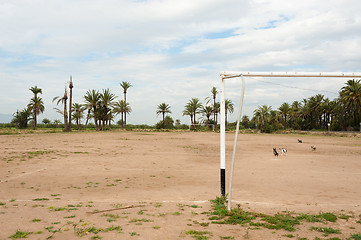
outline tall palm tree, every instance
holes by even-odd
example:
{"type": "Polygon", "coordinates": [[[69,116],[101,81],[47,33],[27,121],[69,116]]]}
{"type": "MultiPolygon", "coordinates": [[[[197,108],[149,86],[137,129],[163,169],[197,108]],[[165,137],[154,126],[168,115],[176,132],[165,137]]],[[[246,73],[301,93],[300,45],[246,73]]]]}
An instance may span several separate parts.
{"type": "Polygon", "coordinates": [[[33,96],[35,97],[31,98],[29,105],[28,103],[28,108],[33,111],[34,120],[35,124],[33,124],[34,129],[36,129],[36,116],[40,114],[41,113],[43,113],[45,109],[44,104],[41,97],[36,96],[38,97],[33,96]]]}
{"type": "Polygon", "coordinates": [[[225,123],[227,126],[227,117],[228,113],[233,113],[234,111],[234,105],[230,99],[226,99],[225,102],[225,123]]]}
{"type": "Polygon", "coordinates": [[[217,89],[215,88],[217,87],[213,87],[211,91],[211,98],[209,97],[206,98],[207,102],[206,103],[207,105],[212,98],[213,100],[213,106],[214,120],[213,118],[214,122],[214,130],[215,128],[217,123],[216,122],[216,115],[217,115],[216,111],[215,107],[216,109],[216,97],[218,93],[217,89]]]}
{"type": "Polygon", "coordinates": [[[198,98],[193,98],[186,104],[185,109],[183,112],[183,115],[189,115],[191,118],[191,124],[196,124],[196,114],[197,114],[201,113],[202,105],[198,98]]]}
{"type": "Polygon", "coordinates": [[[88,109],[86,124],[87,125],[90,118],[91,113],[93,113],[94,122],[96,130],[98,130],[98,126],[97,115],[95,114],[97,110],[98,104],[100,100],[100,95],[99,91],[92,89],[93,90],[88,90],[84,96],[83,97],[85,100],[85,108],[88,109]]]}
{"type": "Polygon", "coordinates": [[[71,116],[75,119],[78,130],[80,127],[81,120],[83,117],[83,113],[85,109],[83,105],[78,103],[74,103],[72,107],[74,110],[75,111],[71,114],[74,116],[71,116]]]}
{"type": "Polygon", "coordinates": [[[255,110],[254,111],[254,115],[255,121],[258,125],[261,130],[265,124],[269,122],[271,115],[271,106],[263,105],[261,106],[260,106],[255,110]]]}
{"type": "Polygon", "coordinates": [[[68,131],[68,122],[67,101],[68,97],[67,96],[67,90],[65,86],[65,91],[63,97],[58,96],[54,97],[52,101],[54,102],[57,101],[57,106],[60,102],[61,103],[64,105],[64,109],[63,111],[57,108],[54,109],[56,109],[58,113],[62,114],[64,118],[64,131],[68,131]]]}
{"type": "Polygon", "coordinates": [[[201,111],[203,115],[207,118],[206,123],[207,124],[209,124],[210,118],[213,113],[213,112],[214,107],[212,106],[204,106],[201,111]]]}
{"type": "Polygon", "coordinates": [[[286,102],[284,102],[278,109],[280,114],[282,115],[284,121],[284,125],[286,128],[287,122],[287,116],[288,116],[290,112],[290,108],[291,109],[289,104],[286,102]]]}
{"type": "Polygon", "coordinates": [[[353,79],[354,80],[349,80],[346,82],[346,86],[342,87],[342,88],[339,94],[340,96],[340,100],[344,103],[346,108],[350,114],[352,114],[354,125],[357,126],[359,119],[360,121],[361,115],[361,80],[357,80],[353,79]]]}
{"type": "Polygon", "coordinates": [[[156,113],[158,117],[159,114],[162,114],[162,120],[164,123],[165,118],[165,114],[169,113],[169,114],[171,113],[169,104],[163,103],[162,103],[158,105],[156,113]]]}
{"type": "Polygon", "coordinates": [[[111,122],[112,117],[111,112],[111,107],[113,106],[116,96],[112,93],[111,93],[109,89],[103,89],[103,91],[100,95],[100,103],[102,111],[102,117],[101,115],[102,121],[102,130],[104,130],[104,125],[108,123],[109,123],[109,127],[111,122]]]}
{"type": "Polygon", "coordinates": [[[68,131],[71,131],[72,113],[72,106],[73,108],[72,101],[72,93],[73,85],[72,76],[70,76],[69,88],[70,92],[69,101],[69,120],[68,131]]]}
{"type": "MultiPolygon", "coordinates": [[[[37,121],[37,115],[41,114],[40,113],[40,111],[38,110],[36,105],[33,105],[32,112],[33,110],[33,129],[36,129],[37,121]]],[[[34,99],[35,101],[37,98],[37,94],[42,94],[42,89],[37,87],[36,85],[35,87],[31,87],[29,90],[34,94],[34,98],[32,100],[34,99]]],[[[41,101],[41,98],[37,99],[39,100],[40,99],[41,101]]],[[[45,110],[41,111],[42,112],[45,110]]]]}
{"type": "MultiPolygon", "coordinates": [[[[127,94],[127,90],[131,87],[132,87],[131,83],[126,81],[122,81],[120,84],[120,85],[123,89],[124,98],[124,102],[127,103],[126,94],[127,94]]],[[[126,115],[124,112],[124,124],[126,128],[126,115]]]]}
{"type": "Polygon", "coordinates": [[[129,114],[131,111],[132,110],[128,103],[127,102],[126,104],[124,100],[120,100],[114,103],[113,113],[117,114],[115,115],[121,114],[121,118],[122,128],[124,127],[123,122],[123,117],[125,114],[129,114]]]}

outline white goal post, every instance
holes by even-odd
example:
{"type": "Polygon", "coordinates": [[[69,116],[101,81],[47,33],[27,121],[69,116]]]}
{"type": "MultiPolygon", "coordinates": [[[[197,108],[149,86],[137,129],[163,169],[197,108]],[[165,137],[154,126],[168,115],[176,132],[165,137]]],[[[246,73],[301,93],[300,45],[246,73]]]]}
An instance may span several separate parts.
{"type": "Polygon", "coordinates": [[[222,196],[226,196],[225,182],[225,178],[226,174],[225,169],[225,161],[226,157],[225,148],[225,80],[228,79],[241,77],[243,85],[242,94],[238,117],[235,137],[233,149],[232,163],[230,177],[230,181],[228,199],[228,210],[230,210],[231,201],[233,169],[236,150],[236,146],[239,129],[239,125],[241,114],[242,109],[244,92],[245,84],[245,77],[292,77],[315,78],[361,78],[361,73],[347,73],[325,72],[221,72],[220,75],[221,78],[220,93],[221,108],[220,113],[220,174],[221,192],[222,196]]]}

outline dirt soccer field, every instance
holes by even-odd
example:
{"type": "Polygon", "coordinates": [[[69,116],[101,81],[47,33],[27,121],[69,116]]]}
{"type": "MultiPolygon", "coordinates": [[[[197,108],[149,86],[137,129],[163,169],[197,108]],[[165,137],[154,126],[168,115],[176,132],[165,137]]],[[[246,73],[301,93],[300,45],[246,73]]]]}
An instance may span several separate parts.
{"type": "MultiPolygon", "coordinates": [[[[232,196],[234,212],[231,217],[224,216],[225,211],[215,209],[210,201],[220,196],[219,133],[187,132],[134,132],[112,131],[105,132],[45,133],[38,134],[0,135],[0,239],[20,238],[25,236],[30,239],[235,239],[361,239],[361,136],[336,136],[243,134],[239,136],[232,196]],[[288,149],[287,154],[274,157],[272,147],[288,149]],[[297,138],[303,139],[303,143],[298,143],[297,138]],[[312,151],[310,146],[315,146],[316,150],[312,151]]],[[[226,191],[228,192],[228,180],[234,133],[227,133],[226,191]]]]}

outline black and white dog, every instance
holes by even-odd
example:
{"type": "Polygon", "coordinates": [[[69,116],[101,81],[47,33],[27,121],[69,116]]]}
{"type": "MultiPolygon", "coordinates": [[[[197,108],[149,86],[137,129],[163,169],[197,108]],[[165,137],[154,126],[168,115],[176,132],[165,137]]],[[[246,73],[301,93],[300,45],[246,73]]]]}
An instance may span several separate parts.
{"type": "Polygon", "coordinates": [[[278,156],[279,155],[276,149],[277,148],[273,148],[273,152],[274,156],[278,156]]]}
{"type": "Polygon", "coordinates": [[[316,150],[316,147],[315,146],[311,146],[311,150],[314,151],[316,150]]]}
{"type": "Polygon", "coordinates": [[[302,139],[298,139],[298,143],[302,143],[303,142],[302,139]]]}
{"type": "Polygon", "coordinates": [[[287,149],[283,148],[279,148],[282,155],[287,153],[287,149]]]}

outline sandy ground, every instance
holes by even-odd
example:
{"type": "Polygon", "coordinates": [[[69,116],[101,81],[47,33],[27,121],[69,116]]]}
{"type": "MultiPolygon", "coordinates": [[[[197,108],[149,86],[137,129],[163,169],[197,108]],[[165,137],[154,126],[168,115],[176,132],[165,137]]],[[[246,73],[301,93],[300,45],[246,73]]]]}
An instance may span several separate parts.
{"type": "MultiPolygon", "coordinates": [[[[38,134],[0,135],[0,239],[7,239],[17,231],[30,232],[27,239],[195,239],[195,235],[190,234],[191,230],[203,232],[203,239],[266,239],[308,239],[337,237],[345,240],[353,234],[361,234],[361,136],[343,137],[338,136],[245,134],[239,135],[232,195],[232,207],[239,205],[245,210],[269,214],[285,211],[308,214],[317,214],[330,211],[338,216],[349,216],[349,218],[339,218],[336,223],[315,223],[303,222],[292,232],[251,227],[247,225],[234,225],[216,224],[209,220],[211,208],[210,200],[220,196],[219,167],[219,134],[198,132],[134,132],[112,131],[106,132],[44,133],[38,134]],[[341,234],[332,234],[327,237],[320,232],[310,230],[311,226],[331,227],[340,230],[341,234]],[[288,149],[287,154],[276,157],[272,154],[272,147],[288,149]],[[109,231],[90,231],[92,227],[109,231]],[[311,151],[311,145],[317,147],[316,151],[311,151]],[[302,138],[303,143],[298,143],[297,138],[302,138]]],[[[229,170],[234,134],[227,132],[227,177],[229,170]]]]}

